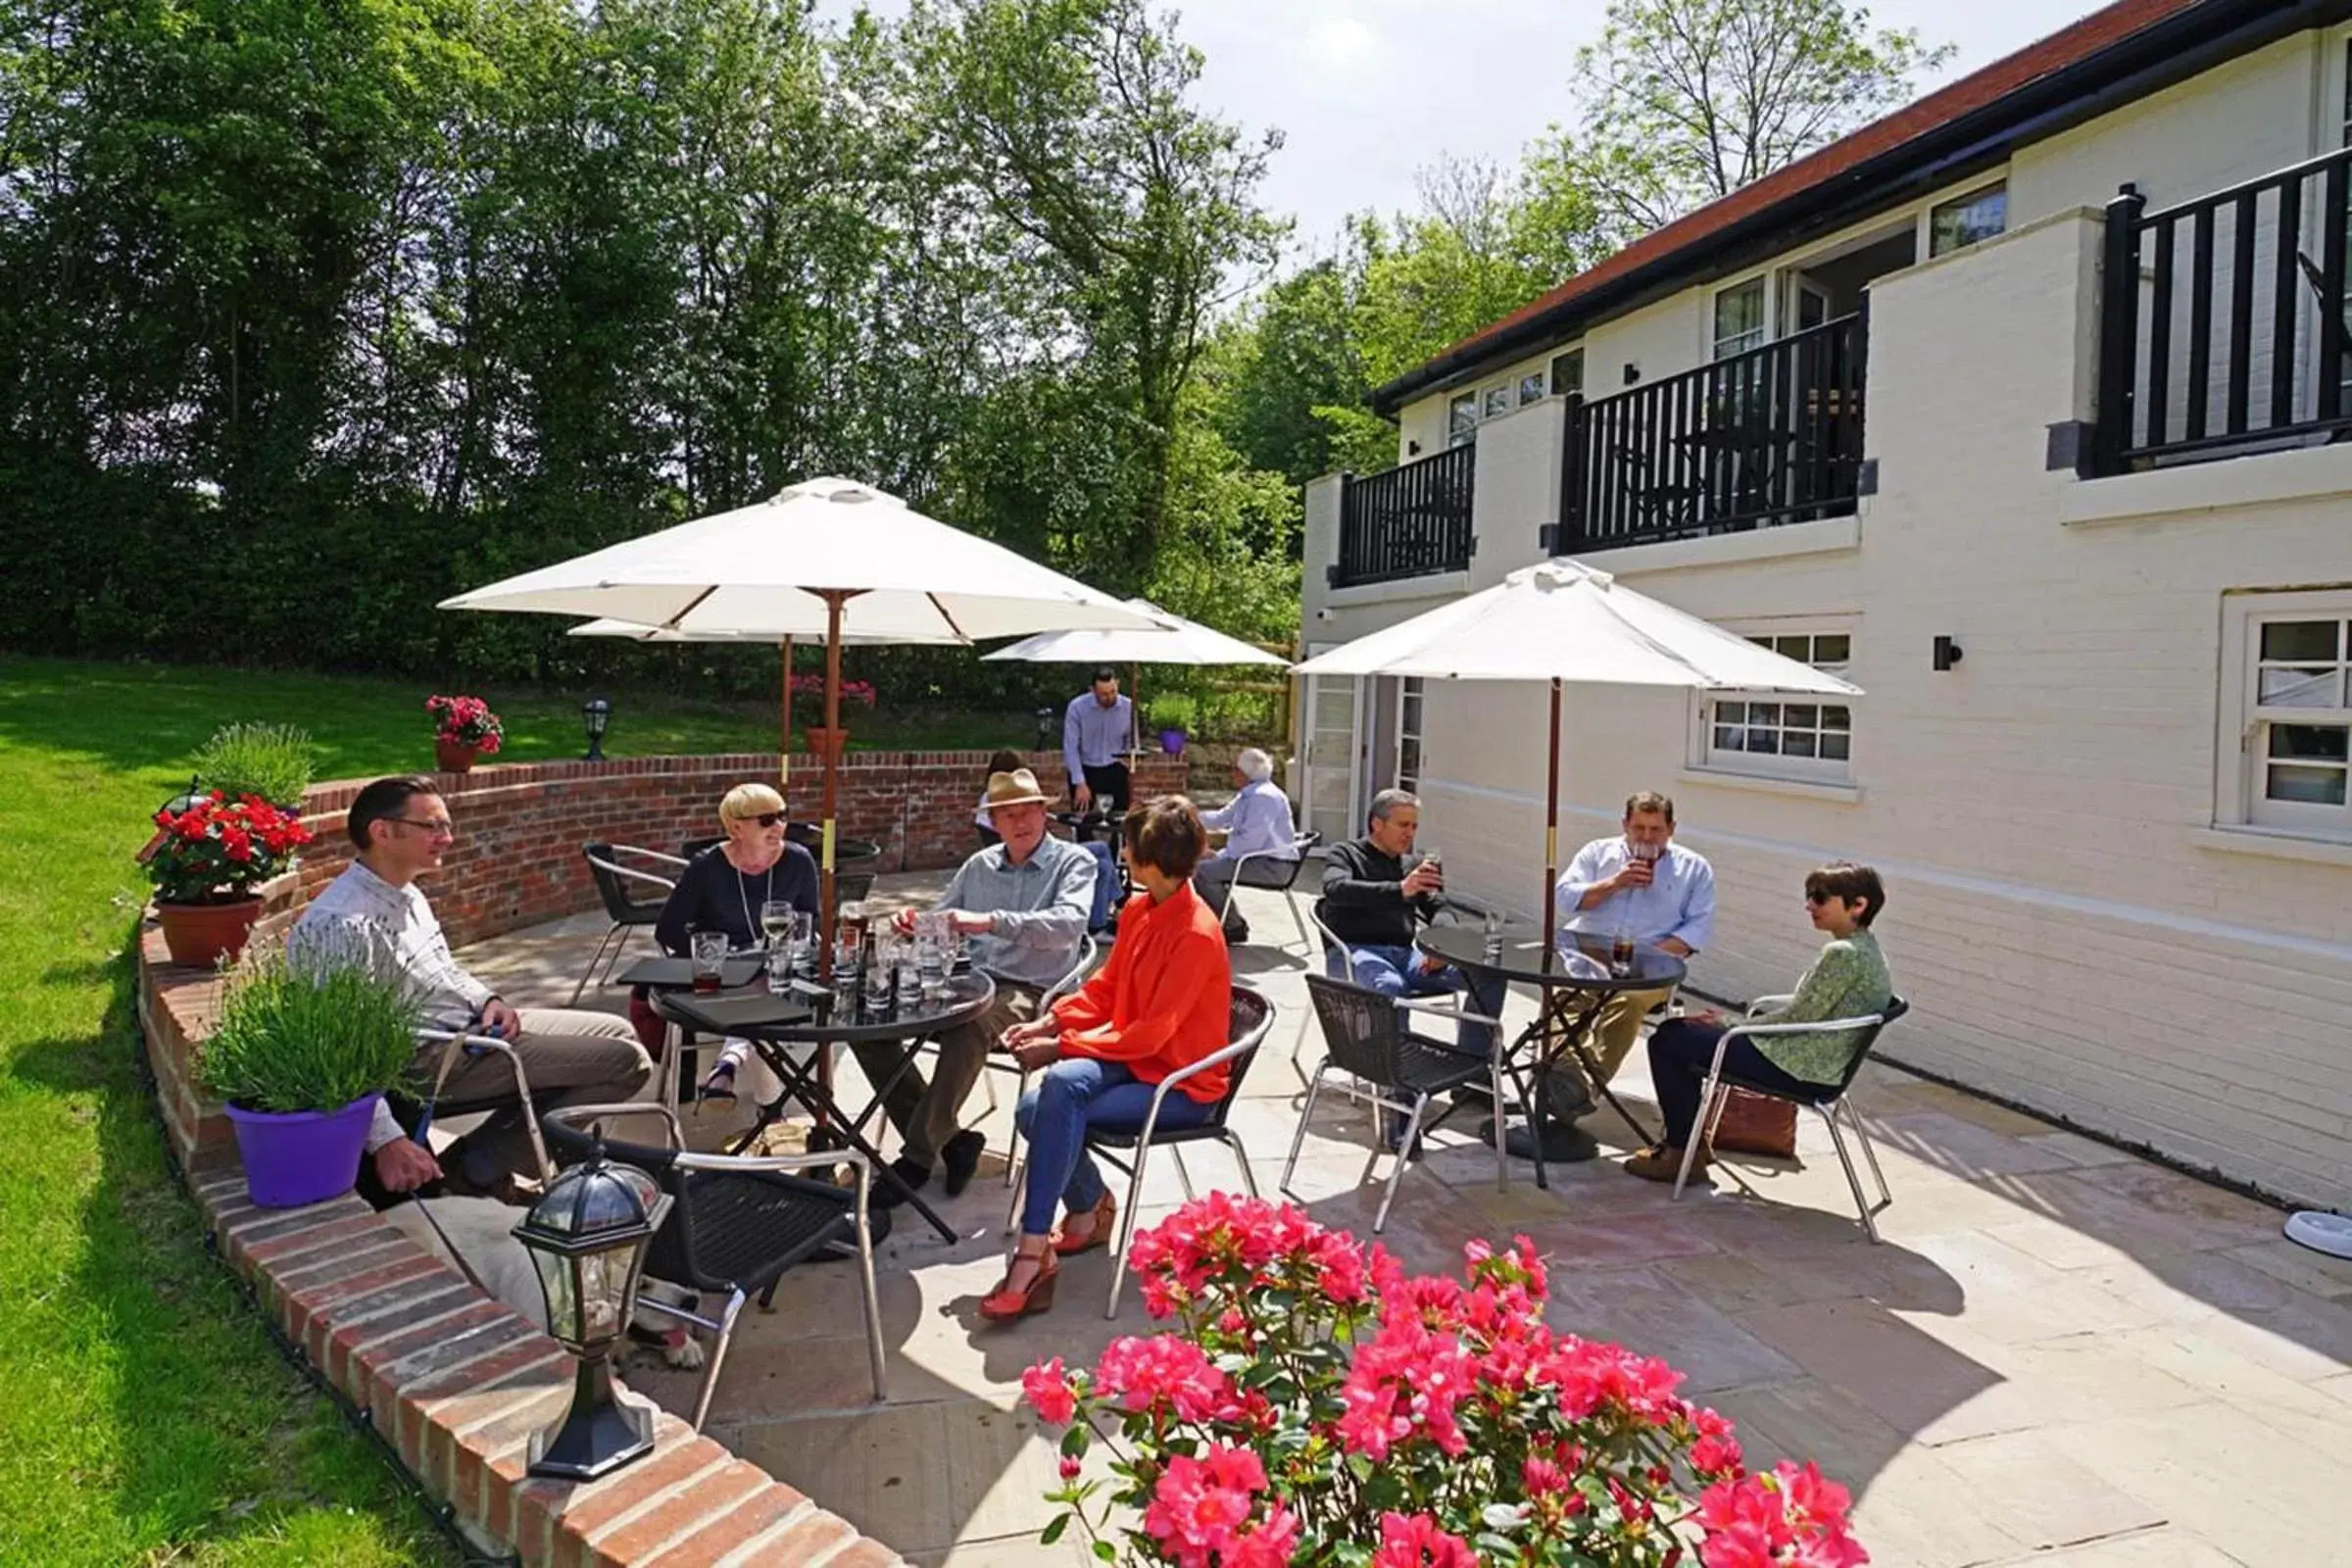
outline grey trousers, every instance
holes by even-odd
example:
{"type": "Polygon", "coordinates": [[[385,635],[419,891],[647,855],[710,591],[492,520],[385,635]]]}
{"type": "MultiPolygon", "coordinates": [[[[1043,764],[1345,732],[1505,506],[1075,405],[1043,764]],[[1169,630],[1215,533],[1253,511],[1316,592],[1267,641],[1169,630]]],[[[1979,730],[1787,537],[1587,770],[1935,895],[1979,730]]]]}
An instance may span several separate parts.
{"type": "MultiPolygon", "coordinates": [[[[628,1102],[638,1099],[651,1077],[653,1066],[627,1018],[599,1010],[519,1008],[521,1031],[515,1046],[538,1113],[569,1105],[628,1102]]],[[[441,1106],[497,1106],[490,1121],[464,1138],[452,1152],[465,1161],[466,1175],[484,1186],[510,1171],[534,1176],[531,1143],[515,1096],[514,1070],[502,1054],[487,1053],[478,1056],[460,1056],[439,1096],[441,1106]]],[[[419,1051],[416,1069],[428,1087],[444,1049],[436,1043],[419,1051]]]]}
{"type": "MultiPolygon", "coordinates": [[[[937,1063],[927,1085],[918,1065],[909,1064],[884,1096],[884,1112],[903,1139],[902,1158],[928,1171],[937,1166],[944,1144],[959,1130],[960,1107],[979,1080],[988,1055],[1007,1029],[1039,1016],[1043,992],[1037,988],[1000,979],[991,1008],[972,1020],[941,1033],[936,1039],[937,1063]]],[[[906,1054],[903,1046],[889,1043],[861,1043],[851,1048],[869,1083],[878,1086],[889,1080],[906,1054]]]]}

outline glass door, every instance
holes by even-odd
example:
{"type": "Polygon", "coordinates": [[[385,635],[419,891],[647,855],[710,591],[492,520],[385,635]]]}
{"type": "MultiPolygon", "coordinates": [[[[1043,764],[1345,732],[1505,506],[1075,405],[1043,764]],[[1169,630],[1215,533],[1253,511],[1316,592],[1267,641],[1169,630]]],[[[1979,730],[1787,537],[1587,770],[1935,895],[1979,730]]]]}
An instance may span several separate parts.
{"type": "MultiPolygon", "coordinates": [[[[1364,712],[1358,677],[1317,675],[1305,677],[1305,761],[1300,815],[1304,826],[1321,834],[1326,844],[1355,837],[1360,813],[1357,808],[1358,776],[1356,764],[1362,742],[1364,712]]],[[[1327,651],[1330,645],[1309,645],[1309,657],[1327,651]]]]}

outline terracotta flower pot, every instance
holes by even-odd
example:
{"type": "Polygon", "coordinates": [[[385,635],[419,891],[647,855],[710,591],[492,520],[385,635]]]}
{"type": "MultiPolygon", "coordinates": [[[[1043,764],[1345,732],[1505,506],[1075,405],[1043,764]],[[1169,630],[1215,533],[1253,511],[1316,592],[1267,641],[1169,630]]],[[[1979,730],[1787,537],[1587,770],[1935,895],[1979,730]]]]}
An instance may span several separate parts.
{"type": "Polygon", "coordinates": [[[827,728],[823,726],[807,726],[802,731],[810,754],[820,761],[830,759],[837,760],[845,752],[848,735],[847,728],[827,728]]]}
{"type": "Polygon", "coordinates": [[[477,749],[464,742],[451,740],[436,736],[435,744],[438,770],[462,773],[470,771],[480,754],[477,749]]]}
{"type": "Polygon", "coordinates": [[[251,898],[230,903],[200,905],[158,903],[157,908],[168,952],[173,963],[207,968],[216,966],[223,956],[233,959],[243,951],[252,928],[262,914],[264,900],[251,898]]]}

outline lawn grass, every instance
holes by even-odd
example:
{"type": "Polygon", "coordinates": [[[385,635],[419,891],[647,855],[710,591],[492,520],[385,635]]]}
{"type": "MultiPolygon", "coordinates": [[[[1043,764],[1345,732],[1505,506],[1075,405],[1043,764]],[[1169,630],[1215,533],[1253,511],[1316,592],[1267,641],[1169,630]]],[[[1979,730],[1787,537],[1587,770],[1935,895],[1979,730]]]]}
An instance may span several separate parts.
{"type": "MultiPolygon", "coordinates": [[[[429,767],[432,747],[417,682],[0,657],[0,1563],[159,1565],[442,1563],[456,1560],[375,1455],[284,1363],[230,1280],[204,1250],[194,1207],[169,1175],[159,1129],[138,1080],[128,941],[146,891],[131,855],[146,836],[148,814],[186,778],[187,758],[219,723],[242,718],[299,723],[319,743],[321,778],[429,767]]],[[[775,741],[773,709],[620,693],[607,750],[616,756],[766,749],[775,741]]],[[[484,691],[507,724],[507,760],[576,757],[582,744],[576,698],[484,691]]],[[[853,720],[858,743],[981,748],[1025,742],[1021,715],[894,715],[853,720]]]]}

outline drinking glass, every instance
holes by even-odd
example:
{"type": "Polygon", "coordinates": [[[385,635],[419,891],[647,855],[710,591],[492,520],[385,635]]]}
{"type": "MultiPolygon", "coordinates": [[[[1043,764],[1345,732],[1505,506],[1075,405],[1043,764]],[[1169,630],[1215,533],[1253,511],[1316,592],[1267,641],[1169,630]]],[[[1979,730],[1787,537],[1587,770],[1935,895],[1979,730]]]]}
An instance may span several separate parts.
{"type": "Polygon", "coordinates": [[[874,960],[863,976],[863,993],[867,1006],[879,1008],[891,1000],[893,983],[892,972],[897,963],[899,944],[896,938],[883,937],[875,944],[874,960]]]}
{"type": "Polygon", "coordinates": [[[765,966],[767,986],[771,994],[782,994],[787,988],[791,970],[791,937],[795,919],[800,914],[788,901],[771,900],[761,904],[760,920],[767,955],[765,966]]]}
{"type": "Polygon", "coordinates": [[[693,932],[690,937],[691,967],[693,990],[700,994],[715,993],[722,988],[723,964],[729,949],[729,937],[724,931],[693,932]]]}
{"type": "Polygon", "coordinates": [[[1504,916],[1500,910],[1489,909],[1484,918],[1484,954],[1490,959],[1498,958],[1501,953],[1504,916]]]}
{"type": "Polygon", "coordinates": [[[926,930],[919,921],[913,941],[914,968],[918,977],[921,994],[926,998],[935,998],[945,990],[946,957],[944,945],[935,927],[926,930]]]}
{"type": "Polygon", "coordinates": [[[1630,930],[1620,927],[1613,936],[1611,947],[1610,972],[1613,978],[1628,978],[1634,973],[1635,945],[1630,930]]]}

